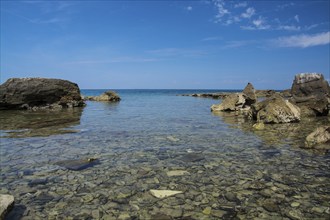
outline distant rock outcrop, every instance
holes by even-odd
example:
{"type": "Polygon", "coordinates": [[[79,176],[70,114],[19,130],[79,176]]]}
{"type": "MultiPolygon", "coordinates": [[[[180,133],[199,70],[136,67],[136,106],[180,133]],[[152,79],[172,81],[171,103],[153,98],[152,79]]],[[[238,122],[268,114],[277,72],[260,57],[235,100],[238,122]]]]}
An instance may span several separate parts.
{"type": "Polygon", "coordinates": [[[4,84],[0,85],[0,110],[9,109],[33,109],[48,108],[77,107],[85,105],[82,99],[81,100],[80,90],[77,84],[71,82],[66,80],[57,79],[37,78],[12,78],[7,80],[4,84]]]}
{"type": "Polygon", "coordinates": [[[118,94],[113,91],[109,91],[111,90],[105,92],[99,96],[88,96],[84,97],[84,100],[93,101],[102,101],[113,102],[117,102],[121,100],[121,99],[118,94]]]}
{"type": "Polygon", "coordinates": [[[303,73],[296,75],[291,88],[292,100],[294,103],[300,107],[304,116],[324,116],[328,115],[329,111],[330,99],[330,89],[329,84],[324,78],[323,74],[313,73],[303,73]]]}
{"type": "Polygon", "coordinates": [[[260,122],[268,124],[276,123],[280,123],[299,122],[300,120],[300,110],[299,108],[288,101],[283,99],[280,95],[276,94],[270,98],[256,104],[252,105],[251,109],[252,111],[252,115],[253,119],[257,120],[257,122],[260,122]]]}

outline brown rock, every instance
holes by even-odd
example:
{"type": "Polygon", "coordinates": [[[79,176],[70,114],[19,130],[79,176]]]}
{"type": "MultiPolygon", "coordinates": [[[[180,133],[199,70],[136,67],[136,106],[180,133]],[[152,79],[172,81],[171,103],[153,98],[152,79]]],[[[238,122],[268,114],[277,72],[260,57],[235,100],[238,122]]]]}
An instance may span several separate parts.
{"type": "Polygon", "coordinates": [[[257,100],[255,90],[252,84],[250,83],[249,82],[245,88],[244,87],[243,93],[245,96],[245,105],[248,105],[249,106],[255,103],[256,103],[257,100]]]}
{"type": "Polygon", "coordinates": [[[313,131],[313,132],[306,137],[305,146],[307,148],[326,149],[330,149],[330,126],[322,126],[313,131]]]}

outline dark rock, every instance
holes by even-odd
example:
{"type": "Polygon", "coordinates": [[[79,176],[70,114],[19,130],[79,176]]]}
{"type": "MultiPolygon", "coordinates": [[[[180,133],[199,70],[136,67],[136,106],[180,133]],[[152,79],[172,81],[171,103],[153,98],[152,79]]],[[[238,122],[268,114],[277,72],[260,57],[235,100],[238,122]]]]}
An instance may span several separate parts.
{"type": "Polygon", "coordinates": [[[276,91],[274,90],[256,90],[256,96],[259,97],[270,97],[274,95],[275,93],[276,95],[276,91]]]}
{"type": "Polygon", "coordinates": [[[279,207],[275,202],[270,200],[266,200],[262,205],[263,208],[270,212],[276,212],[280,211],[279,207]]]}
{"type": "Polygon", "coordinates": [[[89,158],[87,159],[81,159],[69,160],[59,161],[54,164],[58,165],[67,168],[67,169],[77,171],[85,169],[93,166],[97,164],[99,164],[99,160],[94,158],[89,158]]]}
{"type": "Polygon", "coordinates": [[[121,99],[118,94],[113,91],[109,91],[111,90],[105,92],[99,96],[88,96],[84,97],[84,100],[93,101],[100,101],[113,102],[117,102],[121,100],[121,99]]]}
{"type": "Polygon", "coordinates": [[[280,96],[279,95],[275,95],[270,98],[256,104],[252,105],[252,117],[259,122],[268,123],[278,123],[299,122],[300,120],[300,108],[285,100],[280,96]]]}
{"type": "Polygon", "coordinates": [[[328,115],[329,111],[330,97],[330,89],[329,84],[324,78],[323,74],[311,73],[303,73],[296,75],[292,85],[291,91],[292,95],[292,101],[301,108],[303,115],[310,116],[324,116],[328,115]]]}
{"type": "Polygon", "coordinates": [[[37,179],[31,180],[28,184],[28,186],[32,187],[38,185],[43,185],[47,184],[48,180],[47,178],[45,179],[37,179]]]}
{"type": "Polygon", "coordinates": [[[200,161],[204,159],[204,156],[198,153],[190,153],[186,154],[181,157],[180,156],[180,160],[184,161],[185,162],[196,162],[200,161]]]}
{"type": "Polygon", "coordinates": [[[330,126],[322,126],[313,131],[313,132],[306,137],[305,146],[307,148],[326,149],[330,149],[330,126]]]}
{"type": "Polygon", "coordinates": [[[253,86],[251,83],[248,83],[246,87],[244,88],[243,93],[245,96],[245,105],[248,105],[249,106],[255,103],[256,103],[257,100],[254,87],[253,86]]]}
{"type": "Polygon", "coordinates": [[[156,220],[156,219],[159,220],[172,220],[173,218],[172,217],[161,213],[158,213],[153,215],[152,214],[151,219],[155,219],[156,220]]]}
{"type": "Polygon", "coordinates": [[[65,80],[57,79],[35,78],[11,78],[1,85],[0,86],[0,110],[11,109],[27,109],[50,108],[75,107],[83,106],[85,104],[81,98],[80,91],[78,85],[69,81],[65,80]]]}

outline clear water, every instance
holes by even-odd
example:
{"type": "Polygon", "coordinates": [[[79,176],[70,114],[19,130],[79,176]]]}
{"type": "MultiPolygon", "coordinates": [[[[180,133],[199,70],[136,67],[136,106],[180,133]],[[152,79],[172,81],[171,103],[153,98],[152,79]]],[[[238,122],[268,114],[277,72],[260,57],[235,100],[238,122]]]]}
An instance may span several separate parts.
{"type": "MultiPolygon", "coordinates": [[[[159,219],[163,218],[212,219],[292,219],[311,218],[328,219],[330,215],[330,160],[329,153],[302,149],[304,137],[319,125],[329,124],[329,117],[306,119],[297,124],[277,125],[268,125],[264,131],[255,131],[251,128],[253,123],[243,117],[225,113],[212,114],[209,106],[220,102],[213,99],[178,96],[178,94],[219,92],[196,90],[116,90],[122,99],[119,103],[87,102],[86,108],[57,111],[41,111],[37,112],[17,111],[4,111],[0,113],[1,133],[0,143],[1,155],[1,193],[8,193],[15,196],[15,207],[7,219],[159,219]],[[58,165],[57,161],[88,158],[98,158],[100,163],[81,171],[72,171],[58,165]],[[150,194],[153,189],[182,191],[182,193],[171,197],[159,199],[150,194]],[[168,171],[185,170],[185,175],[169,176],[168,171]]],[[[105,90],[82,90],[83,95],[100,95],[105,90]]]]}

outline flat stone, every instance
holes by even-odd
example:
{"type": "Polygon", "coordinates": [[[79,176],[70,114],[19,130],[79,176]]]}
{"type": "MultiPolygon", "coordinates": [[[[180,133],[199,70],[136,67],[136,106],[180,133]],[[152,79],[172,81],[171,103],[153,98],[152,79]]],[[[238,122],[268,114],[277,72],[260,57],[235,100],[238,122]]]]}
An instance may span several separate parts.
{"type": "Polygon", "coordinates": [[[178,194],[183,193],[182,191],[166,190],[150,190],[150,193],[157,198],[163,198],[171,196],[178,194]]]}
{"type": "Polygon", "coordinates": [[[83,159],[65,160],[56,162],[55,164],[66,168],[70,170],[78,171],[81,170],[91,167],[97,164],[99,164],[99,160],[94,158],[86,158],[88,159],[83,159]]]}
{"type": "Polygon", "coordinates": [[[0,219],[4,219],[5,215],[12,209],[14,202],[14,197],[12,195],[4,194],[0,194],[0,219]]]}
{"type": "Polygon", "coordinates": [[[171,177],[172,176],[179,176],[191,174],[187,171],[183,170],[171,170],[173,171],[168,171],[167,174],[167,176],[171,177]]]}
{"type": "Polygon", "coordinates": [[[300,203],[296,202],[292,202],[291,205],[291,207],[296,208],[294,207],[299,207],[300,205],[300,203]]]}
{"type": "Polygon", "coordinates": [[[203,210],[203,214],[208,215],[212,214],[211,213],[212,209],[211,207],[207,207],[203,210]]]}

